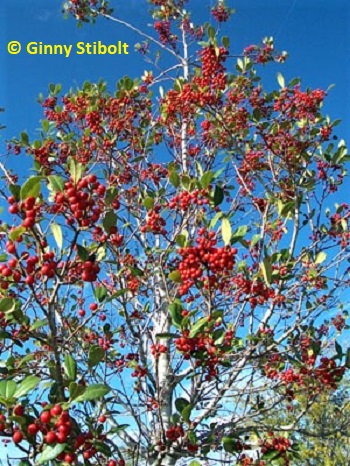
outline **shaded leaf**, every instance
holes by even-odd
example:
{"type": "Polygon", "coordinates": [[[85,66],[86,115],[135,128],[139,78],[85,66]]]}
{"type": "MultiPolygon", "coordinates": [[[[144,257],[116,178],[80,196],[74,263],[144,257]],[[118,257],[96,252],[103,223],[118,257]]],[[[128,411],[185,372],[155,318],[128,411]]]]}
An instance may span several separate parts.
{"type": "Polygon", "coordinates": [[[105,351],[98,345],[94,345],[90,347],[88,357],[88,363],[90,368],[91,368],[97,365],[104,359],[105,355],[105,351]]]}

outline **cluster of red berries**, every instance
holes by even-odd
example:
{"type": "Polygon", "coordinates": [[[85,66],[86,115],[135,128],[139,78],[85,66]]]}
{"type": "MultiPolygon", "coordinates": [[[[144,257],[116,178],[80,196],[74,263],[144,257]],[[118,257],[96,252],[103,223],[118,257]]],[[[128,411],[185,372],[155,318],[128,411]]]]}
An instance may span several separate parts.
{"type": "Polygon", "coordinates": [[[292,89],[288,88],[283,89],[275,100],[274,105],[274,110],[283,114],[288,118],[295,120],[306,119],[311,122],[313,122],[318,111],[326,95],[326,92],[320,89],[310,90],[305,92],[300,90],[300,86],[296,86],[292,89]]]}
{"type": "Polygon", "coordinates": [[[180,425],[173,425],[175,426],[171,426],[166,430],[165,434],[167,438],[168,439],[172,442],[173,442],[184,436],[185,434],[183,427],[180,425]]]}
{"type": "Polygon", "coordinates": [[[343,330],[346,324],[346,321],[343,315],[339,314],[338,314],[333,318],[331,320],[332,325],[336,328],[335,329],[339,332],[343,330]]]}
{"type": "Polygon", "coordinates": [[[182,26],[183,30],[193,38],[198,41],[202,40],[204,36],[205,31],[203,26],[194,26],[191,22],[189,18],[187,17],[188,18],[184,18],[182,22],[182,26]]]}
{"type": "Polygon", "coordinates": [[[7,199],[10,205],[9,209],[9,213],[14,214],[20,214],[25,217],[22,221],[21,227],[29,228],[33,228],[36,222],[36,216],[40,213],[41,209],[40,205],[35,205],[36,199],[32,196],[28,197],[25,201],[16,202],[15,197],[11,196],[7,199]]]}
{"type": "Polygon", "coordinates": [[[157,32],[159,36],[159,40],[164,44],[169,45],[175,49],[176,48],[177,36],[171,33],[171,26],[170,21],[166,20],[161,20],[163,21],[156,21],[154,24],[154,28],[157,32]]]}
{"type": "Polygon", "coordinates": [[[288,438],[282,437],[275,437],[273,433],[271,431],[268,436],[272,437],[268,440],[266,440],[260,441],[261,447],[261,451],[264,455],[270,451],[278,451],[282,453],[284,453],[288,451],[292,444],[290,440],[288,438]]]}
{"type": "Polygon", "coordinates": [[[202,77],[206,80],[201,84],[212,85],[214,89],[216,87],[219,89],[224,90],[226,85],[225,73],[225,69],[223,65],[228,55],[228,50],[223,47],[216,48],[212,45],[204,47],[200,53],[200,57],[202,64],[202,77]]]}
{"type": "Polygon", "coordinates": [[[211,13],[212,15],[219,23],[228,21],[230,17],[230,9],[225,6],[224,4],[220,3],[218,5],[213,8],[212,7],[211,13]]]}
{"type": "Polygon", "coordinates": [[[163,227],[166,225],[166,221],[163,219],[159,213],[161,209],[161,206],[157,205],[147,213],[147,217],[145,225],[143,225],[139,230],[143,233],[147,232],[151,232],[155,234],[160,234],[165,235],[167,230],[163,227]]]}
{"type": "MultiPolygon", "coordinates": [[[[43,253],[41,266],[39,266],[40,260],[38,256],[36,255],[31,256],[27,251],[22,251],[19,261],[15,256],[7,261],[9,262],[0,264],[0,275],[16,283],[23,281],[28,285],[33,285],[36,279],[43,278],[53,278],[55,275],[55,271],[57,268],[57,261],[54,260],[55,256],[54,252],[47,252],[43,253]]],[[[16,248],[13,242],[7,242],[7,251],[12,254],[16,254],[16,248]]],[[[10,282],[2,282],[2,288],[7,289],[10,282]]]]}
{"type": "Polygon", "coordinates": [[[264,64],[268,62],[274,61],[279,63],[283,63],[287,57],[287,52],[277,53],[274,50],[273,42],[269,40],[262,45],[251,45],[245,48],[243,52],[245,56],[249,57],[252,62],[260,64],[264,64]]]}
{"type": "Polygon", "coordinates": [[[71,215],[68,216],[67,220],[67,224],[71,225],[77,222],[82,227],[89,227],[95,224],[100,219],[102,205],[99,206],[99,200],[105,195],[106,187],[98,182],[96,175],[89,175],[79,180],[76,185],[71,181],[65,183],[64,191],[56,193],[55,198],[55,204],[52,209],[54,213],[71,211],[71,215]]]}
{"type": "Polygon", "coordinates": [[[260,280],[251,280],[247,278],[242,274],[238,274],[232,278],[232,283],[236,285],[235,301],[239,302],[243,300],[248,300],[252,308],[258,305],[264,305],[269,299],[273,299],[276,297],[275,290],[272,288],[267,286],[264,281],[260,280]]]}
{"type": "Polygon", "coordinates": [[[169,201],[168,206],[171,209],[179,209],[185,212],[190,206],[195,204],[200,206],[204,205],[209,204],[208,193],[207,189],[196,189],[191,192],[184,191],[175,196],[169,201]]]}
{"type": "Polygon", "coordinates": [[[216,237],[216,233],[212,231],[208,232],[204,227],[198,230],[199,237],[196,241],[199,246],[193,246],[181,248],[178,251],[182,258],[179,263],[178,268],[183,283],[179,291],[181,295],[185,295],[198,279],[202,279],[204,274],[218,276],[222,276],[231,271],[235,263],[234,257],[237,253],[237,249],[229,246],[220,248],[216,247],[217,242],[216,237]]]}
{"type": "MultiPolygon", "coordinates": [[[[209,328],[205,331],[208,333],[202,333],[194,337],[189,337],[189,330],[183,330],[181,337],[175,339],[175,345],[178,351],[180,351],[183,355],[184,359],[188,360],[192,357],[196,359],[196,366],[205,368],[207,374],[205,378],[208,382],[217,375],[217,367],[220,361],[220,357],[224,354],[221,348],[217,347],[214,340],[210,334],[209,328]]],[[[224,344],[229,345],[232,341],[233,335],[232,331],[229,331],[225,338],[224,344]]]]}
{"type": "Polygon", "coordinates": [[[163,179],[167,179],[168,175],[168,171],[165,167],[160,164],[159,164],[151,163],[148,168],[144,169],[141,170],[141,180],[143,181],[148,180],[152,180],[156,186],[159,186],[161,180],[163,179]]]}
{"type": "Polygon", "coordinates": [[[158,358],[159,357],[161,353],[167,353],[167,351],[168,351],[166,346],[158,343],[156,344],[152,344],[150,348],[151,352],[152,355],[156,358],[158,358]]]}
{"type": "Polygon", "coordinates": [[[81,279],[86,282],[93,282],[97,280],[98,274],[100,272],[100,268],[97,262],[93,262],[89,260],[86,261],[82,263],[82,268],[81,279]]]}

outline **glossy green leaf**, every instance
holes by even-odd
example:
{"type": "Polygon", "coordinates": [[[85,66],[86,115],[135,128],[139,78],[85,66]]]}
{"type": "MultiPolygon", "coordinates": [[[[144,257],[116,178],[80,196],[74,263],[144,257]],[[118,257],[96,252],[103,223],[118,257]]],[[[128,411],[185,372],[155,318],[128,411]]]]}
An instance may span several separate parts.
{"type": "Polygon", "coordinates": [[[94,345],[90,347],[88,357],[88,363],[90,368],[91,368],[97,365],[104,359],[105,355],[105,351],[98,345],[94,345]]]}
{"type": "Polygon", "coordinates": [[[29,375],[31,376],[26,377],[18,386],[14,394],[14,398],[19,398],[26,395],[30,392],[35,389],[40,382],[40,378],[33,375],[29,375]]]}
{"type": "Polygon", "coordinates": [[[17,385],[14,381],[10,380],[3,380],[5,381],[0,381],[0,396],[4,398],[5,399],[13,398],[15,393],[17,389],[17,385]]]}
{"type": "Polygon", "coordinates": [[[51,175],[49,176],[48,177],[48,186],[49,190],[55,193],[58,192],[62,192],[64,189],[64,182],[63,178],[57,175],[51,175]]]}
{"type": "Polygon", "coordinates": [[[69,161],[68,166],[69,164],[69,172],[71,176],[73,181],[75,184],[80,180],[82,175],[83,169],[82,165],[73,158],[72,157],[69,161]]]}
{"type": "Polygon", "coordinates": [[[202,331],[207,324],[208,322],[208,317],[203,317],[197,321],[190,330],[189,337],[191,338],[195,337],[198,333],[202,331]]]}
{"type": "Polygon", "coordinates": [[[186,407],[190,405],[190,402],[186,399],[182,397],[175,399],[175,406],[176,410],[180,413],[182,413],[182,412],[186,407]]]}
{"type": "Polygon", "coordinates": [[[97,384],[89,386],[88,386],[83,394],[75,399],[75,401],[94,401],[102,398],[107,394],[110,392],[110,388],[105,385],[101,384],[97,384]]]}
{"type": "Polygon", "coordinates": [[[94,295],[98,302],[103,302],[107,296],[107,289],[102,285],[98,285],[94,290],[94,295]]]}
{"type": "Polygon", "coordinates": [[[38,197],[38,196],[40,192],[40,184],[43,177],[41,176],[32,176],[31,178],[30,176],[22,186],[20,192],[20,199],[23,200],[27,199],[29,197],[34,197],[34,198],[38,197]]]}
{"type": "Polygon", "coordinates": [[[64,371],[69,380],[75,381],[75,380],[77,376],[77,365],[72,355],[68,354],[65,355],[64,364],[64,371]]]}
{"type": "Polygon", "coordinates": [[[216,185],[215,188],[213,200],[215,206],[217,206],[221,204],[223,202],[224,198],[224,190],[220,186],[216,185]]]}
{"type": "Polygon", "coordinates": [[[103,227],[107,234],[110,234],[111,227],[115,227],[117,222],[117,215],[112,211],[108,211],[105,216],[103,220],[103,227]]]}
{"type": "Polygon", "coordinates": [[[58,444],[52,447],[50,446],[45,446],[42,453],[38,459],[36,463],[36,465],[43,465],[47,464],[48,465],[51,460],[53,460],[63,452],[66,448],[67,444],[63,443],[64,444],[58,444]]]}

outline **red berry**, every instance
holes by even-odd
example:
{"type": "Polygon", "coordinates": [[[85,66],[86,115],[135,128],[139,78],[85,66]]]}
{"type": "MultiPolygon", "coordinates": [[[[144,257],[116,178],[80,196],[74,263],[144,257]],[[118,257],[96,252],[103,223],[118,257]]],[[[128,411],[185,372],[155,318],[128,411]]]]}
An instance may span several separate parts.
{"type": "Polygon", "coordinates": [[[22,433],[20,431],[16,431],[16,433],[15,431],[12,437],[13,441],[15,444],[20,443],[23,439],[24,438],[22,433]]]}
{"type": "Polygon", "coordinates": [[[25,411],[25,410],[24,406],[20,405],[18,405],[14,407],[13,413],[17,416],[23,416],[25,411]]]}
{"type": "Polygon", "coordinates": [[[27,430],[28,434],[32,436],[36,435],[38,431],[39,430],[37,425],[33,423],[28,425],[27,430]]]}
{"type": "Polygon", "coordinates": [[[49,423],[52,417],[50,411],[43,411],[40,416],[40,418],[41,422],[45,424],[49,423]]]}
{"type": "Polygon", "coordinates": [[[55,443],[57,440],[57,436],[55,432],[54,431],[50,431],[46,434],[45,439],[46,443],[49,444],[55,443]]]}
{"type": "Polygon", "coordinates": [[[50,412],[52,416],[57,416],[61,415],[62,411],[62,407],[60,405],[56,405],[52,408],[51,408],[50,412]]]}

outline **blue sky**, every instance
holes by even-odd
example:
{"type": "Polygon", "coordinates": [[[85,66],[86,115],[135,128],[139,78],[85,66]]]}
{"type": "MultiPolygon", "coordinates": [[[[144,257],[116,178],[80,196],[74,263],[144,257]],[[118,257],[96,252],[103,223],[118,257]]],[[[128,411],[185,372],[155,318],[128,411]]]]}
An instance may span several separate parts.
{"type": "MultiPolygon", "coordinates": [[[[41,106],[36,103],[39,92],[46,94],[49,82],[62,83],[64,92],[79,85],[86,80],[97,81],[100,77],[107,81],[111,90],[115,90],[115,82],[124,75],[139,76],[149,67],[133,49],[133,44],[140,39],[123,27],[107,21],[100,21],[94,26],[87,25],[78,30],[74,19],[65,20],[61,12],[61,0],[0,0],[0,107],[5,107],[5,114],[0,114],[0,122],[8,127],[2,134],[2,141],[17,135],[23,130],[27,130],[31,138],[35,137],[35,132],[43,115],[41,106]],[[117,43],[118,39],[129,44],[129,55],[109,56],[79,56],[73,53],[68,59],[61,56],[45,56],[29,55],[22,51],[19,55],[9,55],[6,49],[8,41],[19,40],[23,46],[32,41],[48,44],[74,44],[80,41],[91,42],[100,40],[106,44],[117,43]]],[[[231,53],[240,53],[245,46],[260,42],[264,36],[274,36],[276,49],[288,51],[290,56],[285,65],[274,66],[275,73],[281,72],[288,81],[294,77],[301,77],[303,86],[326,89],[330,84],[335,84],[326,101],[325,110],[332,119],[342,118],[342,123],[336,130],[341,139],[350,140],[350,0],[229,0],[229,5],[238,10],[229,24],[224,26],[224,34],[231,36],[231,53]]],[[[145,0],[112,0],[111,5],[118,5],[116,14],[152,34],[152,29],[146,25],[150,22],[145,0]]],[[[210,7],[214,5],[214,0],[191,0],[188,7],[194,12],[193,19],[198,23],[209,20],[210,7]]],[[[278,87],[276,80],[269,78],[268,85],[278,87]]],[[[1,153],[5,146],[0,144],[1,153]]]]}

